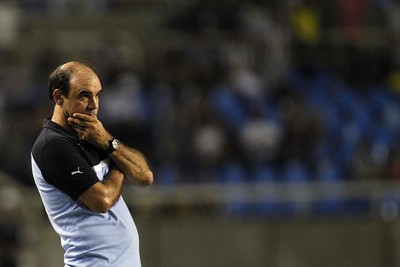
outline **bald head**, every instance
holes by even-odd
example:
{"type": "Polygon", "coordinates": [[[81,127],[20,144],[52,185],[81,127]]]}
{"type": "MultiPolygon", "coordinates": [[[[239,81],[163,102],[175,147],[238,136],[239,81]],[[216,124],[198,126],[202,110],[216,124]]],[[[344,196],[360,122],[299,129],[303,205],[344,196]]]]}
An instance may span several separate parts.
{"type": "Polygon", "coordinates": [[[97,76],[94,70],[85,64],[77,61],[73,61],[66,63],[59,66],[50,74],[48,81],[48,87],[49,99],[54,102],[53,93],[55,89],[59,89],[63,94],[63,95],[68,96],[70,87],[70,82],[76,75],[81,74],[88,74],[92,75],[93,74],[97,76]]]}

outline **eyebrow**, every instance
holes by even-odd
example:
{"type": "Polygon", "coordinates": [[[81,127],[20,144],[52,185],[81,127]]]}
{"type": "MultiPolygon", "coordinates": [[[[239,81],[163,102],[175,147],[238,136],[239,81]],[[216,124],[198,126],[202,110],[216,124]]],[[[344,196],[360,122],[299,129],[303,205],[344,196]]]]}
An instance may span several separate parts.
{"type": "MultiPolygon", "coordinates": [[[[92,94],[92,91],[85,88],[82,88],[79,92],[78,94],[80,95],[85,94],[92,94]]],[[[103,92],[103,89],[101,89],[95,94],[99,94],[103,92]]]]}

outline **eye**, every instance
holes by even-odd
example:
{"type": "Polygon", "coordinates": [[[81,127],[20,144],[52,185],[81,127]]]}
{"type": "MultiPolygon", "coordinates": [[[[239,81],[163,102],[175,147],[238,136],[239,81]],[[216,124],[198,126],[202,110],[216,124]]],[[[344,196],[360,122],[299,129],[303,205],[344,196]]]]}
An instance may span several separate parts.
{"type": "Polygon", "coordinates": [[[87,92],[81,92],[79,95],[79,99],[82,101],[86,101],[90,98],[90,94],[87,92]]]}

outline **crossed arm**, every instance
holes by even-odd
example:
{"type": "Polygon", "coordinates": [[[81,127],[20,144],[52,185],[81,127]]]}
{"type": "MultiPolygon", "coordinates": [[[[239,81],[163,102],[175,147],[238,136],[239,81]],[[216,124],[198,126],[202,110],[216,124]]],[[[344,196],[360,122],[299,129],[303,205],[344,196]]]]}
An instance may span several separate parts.
{"type": "MultiPolygon", "coordinates": [[[[109,172],[103,180],[95,184],[82,194],[79,198],[87,207],[96,212],[107,212],[116,202],[120,196],[123,182],[126,181],[139,185],[145,186],[153,184],[153,174],[148,165],[143,155],[138,151],[121,143],[119,149],[108,155],[115,165],[109,172]]],[[[94,116],[77,113],[72,117],[68,119],[68,123],[76,132],[80,138],[85,140],[103,150],[107,149],[109,145],[108,141],[112,139],[112,135],[106,131],[101,122],[94,116]]]]}

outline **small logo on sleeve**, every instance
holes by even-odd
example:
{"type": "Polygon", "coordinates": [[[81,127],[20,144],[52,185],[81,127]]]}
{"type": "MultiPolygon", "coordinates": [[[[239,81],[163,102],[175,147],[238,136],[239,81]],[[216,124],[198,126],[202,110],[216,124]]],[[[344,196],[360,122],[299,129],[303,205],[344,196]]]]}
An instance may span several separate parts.
{"type": "Polygon", "coordinates": [[[81,172],[78,166],[78,169],[76,171],[72,171],[71,174],[72,175],[79,174],[83,174],[82,170],[81,172]]]}

